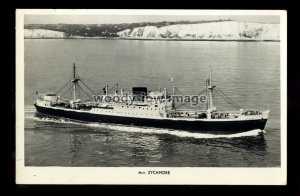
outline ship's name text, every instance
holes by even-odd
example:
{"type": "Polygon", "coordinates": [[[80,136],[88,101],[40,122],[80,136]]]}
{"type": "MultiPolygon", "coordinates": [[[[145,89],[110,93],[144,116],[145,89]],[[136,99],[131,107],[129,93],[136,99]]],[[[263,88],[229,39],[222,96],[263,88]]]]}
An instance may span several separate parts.
{"type": "Polygon", "coordinates": [[[170,171],[159,171],[151,170],[147,172],[149,173],[147,174],[159,174],[170,175],[170,171]]]}

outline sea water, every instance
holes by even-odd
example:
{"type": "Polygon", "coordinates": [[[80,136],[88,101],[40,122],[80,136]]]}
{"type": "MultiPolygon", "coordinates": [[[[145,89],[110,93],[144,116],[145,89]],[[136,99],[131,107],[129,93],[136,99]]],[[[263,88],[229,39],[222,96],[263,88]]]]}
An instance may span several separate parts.
{"type": "MultiPolygon", "coordinates": [[[[41,40],[25,40],[25,166],[82,166],[115,167],[123,166],[136,167],[263,167],[280,167],[280,42],[231,42],[209,41],[165,41],[77,39],[71,40],[41,40]],[[244,108],[270,109],[271,111],[265,130],[252,130],[247,132],[234,134],[192,133],[186,131],[97,123],[89,123],[54,117],[37,115],[33,103],[36,98],[35,91],[44,92],[57,91],[72,78],[72,63],[76,63],[78,75],[94,92],[100,92],[105,85],[112,86],[117,83],[120,88],[130,91],[132,86],[146,86],[150,90],[156,90],[160,88],[167,88],[171,90],[173,85],[182,93],[189,95],[198,95],[205,87],[205,82],[211,67],[213,74],[213,83],[237,104],[244,108]]],[[[233,110],[232,106],[215,93],[215,104],[218,109],[233,110]]],[[[196,109],[202,109],[205,105],[192,106],[187,104],[179,108],[196,109]]],[[[83,92],[78,96],[82,99],[88,99],[83,92]]],[[[71,98],[72,94],[66,91],[64,97],[71,98]]]]}

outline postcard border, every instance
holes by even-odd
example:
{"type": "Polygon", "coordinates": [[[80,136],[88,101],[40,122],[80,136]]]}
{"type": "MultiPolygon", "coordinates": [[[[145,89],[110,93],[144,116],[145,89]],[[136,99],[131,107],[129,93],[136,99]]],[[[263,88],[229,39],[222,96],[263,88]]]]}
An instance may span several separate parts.
{"type": "Polygon", "coordinates": [[[287,182],[287,12],[282,10],[259,10],[178,10],[61,10],[17,9],[16,12],[16,183],[19,184],[138,184],[142,185],[146,184],[185,185],[267,185],[285,185],[287,182]],[[85,14],[94,15],[98,14],[111,15],[113,14],[122,15],[126,14],[131,15],[145,15],[149,14],[164,15],[268,15],[280,15],[280,53],[281,57],[280,62],[281,98],[281,132],[280,136],[281,144],[281,166],[277,168],[239,168],[203,167],[199,168],[183,167],[108,167],[29,167],[25,166],[24,151],[24,35],[24,14],[85,14]],[[140,171],[147,171],[149,170],[166,170],[170,171],[170,175],[141,175],[137,173],[140,171]]]}

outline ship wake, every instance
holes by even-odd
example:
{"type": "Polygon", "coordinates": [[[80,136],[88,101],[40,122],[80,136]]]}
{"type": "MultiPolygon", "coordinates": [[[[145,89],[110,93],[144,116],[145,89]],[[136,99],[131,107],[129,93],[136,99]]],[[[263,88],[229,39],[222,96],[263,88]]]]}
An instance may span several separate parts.
{"type": "Polygon", "coordinates": [[[221,138],[236,138],[243,137],[256,136],[260,135],[263,131],[259,129],[257,129],[245,132],[240,133],[228,134],[222,134],[202,133],[194,133],[186,131],[179,130],[161,129],[157,128],[139,127],[128,126],[120,125],[103,124],[99,123],[90,123],[92,124],[88,124],[88,126],[100,128],[103,128],[125,132],[135,133],[156,134],[166,134],[173,135],[178,137],[187,138],[187,137],[191,138],[200,139],[221,138]]]}

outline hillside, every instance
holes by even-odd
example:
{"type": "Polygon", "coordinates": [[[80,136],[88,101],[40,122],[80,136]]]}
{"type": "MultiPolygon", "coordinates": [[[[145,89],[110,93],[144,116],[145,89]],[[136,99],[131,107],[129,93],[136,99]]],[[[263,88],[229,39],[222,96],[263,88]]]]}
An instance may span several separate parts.
{"type": "Polygon", "coordinates": [[[66,37],[64,32],[55,31],[42,29],[24,29],[24,38],[40,38],[38,39],[54,38],[58,39],[59,38],[64,38],[66,37]]]}
{"type": "Polygon", "coordinates": [[[280,39],[279,30],[280,29],[279,24],[270,24],[249,22],[227,21],[206,21],[190,22],[183,21],[179,22],[142,23],[122,24],[89,25],[68,25],[64,24],[52,25],[25,25],[25,38],[108,38],[131,39],[171,39],[212,40],[272,40],[277,41],[280,39]]]}
{"type": "Polygon", "coordinates": [[[42,29],[55,31],[64,32],[67,38],[68,37],[118,37],[117,33],[126,29],[131,29],[140,27],[151,26],[161,27],[166,26],[180,24],[198,24],[203,23],[220,22],[225,20],[204,20],[202,21],[181,21],[169,22],[165,21],[159,22],[152,22],[132,23],[110,24],[28,24],[23,27],[26,29],[42,29]]]}
{"type": "Polygon", "coordinates": [[[154,26],[150,26],[142,27],[131,29],[127,29],[118,33],[119,36],[125,38],[166,38],[189,39],[203,39],[238,40],[279,40],[279,24],[266,24],[258,23],[242,22],[230,21],[228,22],[209,23],[199,24],[189,24],[164,26],[159,28],[154,26]]]}

